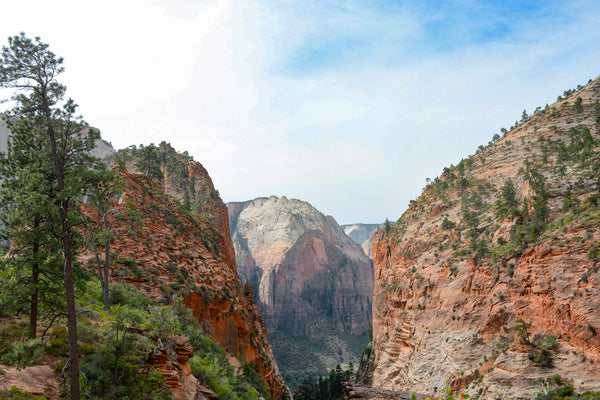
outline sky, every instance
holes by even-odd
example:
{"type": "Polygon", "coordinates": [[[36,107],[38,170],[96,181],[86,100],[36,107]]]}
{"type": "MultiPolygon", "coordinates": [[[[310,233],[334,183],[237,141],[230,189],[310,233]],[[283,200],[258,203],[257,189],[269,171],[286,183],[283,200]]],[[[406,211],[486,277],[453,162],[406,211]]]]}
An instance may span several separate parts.
{"type": "Polygon", "coordinates": [[[55,54],[64,57],[65,72],[59,78],[78,105],[80,114],[116,148],[167,141],[180,151],[187,151],[206,167],[224,201],[242,201],[273,195],[304,200],[342,224],[393,221],[402,215],[411,199],[419,197],[427,178],[434,179],[444,168],[475,152],[503,127],[509,128],[524,112],[555,101],[559,94],[600,75],[600,3],[596,0],[495,1],[275,0],[18,0],[0,4],[0,43],[7,44],[7,38],[24,31],[30,37],[40,36],[55,54]]]}

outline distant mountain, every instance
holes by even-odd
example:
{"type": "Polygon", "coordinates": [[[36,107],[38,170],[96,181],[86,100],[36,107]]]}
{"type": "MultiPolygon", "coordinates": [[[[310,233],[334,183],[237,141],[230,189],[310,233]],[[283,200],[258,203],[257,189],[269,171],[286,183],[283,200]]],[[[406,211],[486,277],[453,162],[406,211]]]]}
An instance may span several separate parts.
{"type": "Polygon", "coordinates": [[[377,230],[383,227],[383,224],[366,224],[359,223],[355,224],[340,225],[347,235],[353,240],[360,245],[367,256],[372,259],[372,244],[374,235],[377,230]]]}
{"type": "Polygon", "coordinates": [[[228,203],[231,233],[236,253],[238,271],[242,280],[253,284],[256,302],[261,309],[268,335],[284,376],[293,387],[292,372],[322,372],[340,362],[357,361],[371,321],[372,287],[373,279],[371,262],[357,243],[351,240],[332,217],[323,215],[308,203],[298,200],[272,196],[239,203],[228,203]],[[294,344],[302,343],[294,354],[294,344]]]}
{"type": "MultiPolygon", "coordinates": [[[[96,142],[96,146],[92,152],[92,155],[99,158],[104,159],[113,154],[115,150],[110,142],[101,139],[96,142]]],[[[3,118],[3,114],[0,114],[0,152],[7,152],[7,145],[10,135],[10,131],[7,126],[3,118]]]]}

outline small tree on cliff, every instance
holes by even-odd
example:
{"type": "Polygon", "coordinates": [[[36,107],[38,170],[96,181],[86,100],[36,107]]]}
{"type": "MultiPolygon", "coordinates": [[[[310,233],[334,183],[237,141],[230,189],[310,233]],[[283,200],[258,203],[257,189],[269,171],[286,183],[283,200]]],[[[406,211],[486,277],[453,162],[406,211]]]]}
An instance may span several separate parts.
{"type": "Polygon", "coordinates": [[[515,330],[517,332],[517,336],[523,338],[526,342],[530,343],[529,331],[528,331],[531,326],[531,323],[527,323],[522,319],[520,318],[516,321],[515,330]]]}
{"type": "Polygon", "coordinates": [[[115,237],[112,226],[115,219],[116,210],[113,206],[113,199],[124,191],[124,181],[112,171],[106,170],[107,177],[99,174],[97,180],[92,183],[91,191],[92,197],[90,202],[96,223],[93,227],[90,218],[87,218],[87,226],[90,237],[90,244],[94,252],[97,268],[97,275],[100,281],[103,295],[104,308],[110,315],[111,311],[109,297],[109,278],[110,256],[110,246],[114,241],[115,237]],[[97,243],[104,248],[104,260],[101,262],[97,247],[97,243]]]}
{"type": "Polygon", "coordinates": [[[31,248],[33,253],[37,242],[37,250],[59,258],[62,269],[67,317],[69,357],[69,398],[80,400],[78,347],[77,340],[77,313],[75,303],[74,263],[77,250],[81,244],[75,227],[83,222],[78,200],[88,194],[91,183],[99,180],[104,167],[100,160],[89,155],[100,133],[90,129],[83,120],[75,115],[77,106],[72,99],[64,100],[66,87],[57,81],[57,76],[64,71],[62,58],[58,57],[48,49],[49,45],[41,42],[40,38],[31,39],[22,34],[9,38],[8,45],[3,47],[0,59],[0,87],[12,89],[16,92],[12,98],[15,105],[10,114],[17,122],[11,126],[13,140],[27,139],[31,145],[17,153],[9,153],[5,160],[9,171],[16,165],[23,170],[18,176],[3,176],[12,182],[13,200],[12,205],[14,213],[26,208],[33,219],[27,217],[9,228],[15,233],[11,238],[20,240],[16,233],[34,228],[38,233],[31,248]]]}
{"type": "Polygon", "coordinates": [[[134,165],[139,169],[142,174],[146,176],[147,182],[149,185],[152,179],[161,179],[163,175],[160,167],[161,161],[158,148],[152,142],[150,145],[142,147],[140,149],[136,154],[137,160],[134,165]]]}

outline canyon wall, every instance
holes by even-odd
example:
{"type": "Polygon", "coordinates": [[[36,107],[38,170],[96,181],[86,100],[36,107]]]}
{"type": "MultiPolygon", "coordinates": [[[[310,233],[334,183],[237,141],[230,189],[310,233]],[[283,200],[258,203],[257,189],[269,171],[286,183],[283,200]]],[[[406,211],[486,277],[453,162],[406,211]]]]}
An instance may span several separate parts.
{"type": "Polygon", "coordinates": [[[297,355],[317,353],[322,360],[328,350],[316,347],[336,347],[328,361],[316,365],[311,372],[326,372],[324,368],[330,368],[341,362],[356,361],[361,351],[371,319],[371,300],[373,283],[372,264],[360,247],[347,236],[333,218],[322,214],[309,204],[298,200],[272,196],[241,203],[229,203],[231,230],[236,253],[239,274],[244,282],[250,282],[254,288],[256,302],[260,307],[271,342],[282,369],[290,362],[290,373],[310,366],[312,361],[306,360],[302,366],[297,365],[298,358],[290,355],[294,337],[303,337],[312,344],[303,343],[297,355]],[[358,341],[352,338],[361,336],[358,341]]]}
{"type": "Polygon", "coordinates": [[[282,330],[293,335],[319,337],[327,330],[336,330],[358,335],[367,332],[371,314],[372,271],[368,260],[358,245],[347,237],[332,217],[323,215],[307,203],[298,200],[273,197],[235,204],[229,204],[232,236],[235,245],[238,262],[238,270],[243,281],[250,281],[254,286],[257,301],[263,312],[263,317],[268,331],[282,330]]]}
{"type": "Polygon", "coordinates": [[[373,245],[375,284],[373,303],[373,386],[381,389],[406,390],[442,397],[447,388],[484,399],[529,399],[542,390],[542,381],[556,374],[572,384],[578,392],[600,389],[600,205],[600,80],[596,79],[550,106],[526,116],[502,137],[495,137],[475,154],[448,168],[430,184],[394,225],[377,232],[373,245]]]}
{"type": "MultiPolygon", "coordinates": [[[[274,399],[292,397],[280,374],[267,338],[260,311],[254,302],[251,288],[244,288],[237,273],[233,248],[229,232],[227,208],[218,195],[206,170],[198,163],[172,149],[168,144],[162,143],[158,148],[163,176],[159,181],[148,183],[147,177],[122,170],[121,174],[125,182],[125,191],[115,203],[115,210],[110,217],[115,240],[110,249],[119,253],[113,262],[111,281],[122,280],[138,287],[151,298],[159,302],[169,302],[175,296],[183,296],[184,304],[191,309],[205,331],[214,337],[219,344],[242,362],[255,364],[265,380],[274,399]],[[185,206],[182,199],[191,193],[193,198],[185,206]]],[[[130,149],[120,152],[122,166],[135,171],[136,155],[130,149]]]]}

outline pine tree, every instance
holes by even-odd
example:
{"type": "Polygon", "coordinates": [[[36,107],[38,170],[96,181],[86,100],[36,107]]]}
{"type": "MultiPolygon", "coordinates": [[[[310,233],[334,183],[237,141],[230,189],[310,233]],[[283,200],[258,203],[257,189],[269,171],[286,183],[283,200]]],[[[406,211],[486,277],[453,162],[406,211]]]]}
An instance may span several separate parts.
{"type": "Polygon", "coordinates": [[[161,163],[160,155],[158,149],[155,145],[151,143],[150,145],[141,148],[137,153],[137,159],[135,166],[139,169],[142,174],[146,176],[147,182],[149,185],[152,179],[161,179],[163,175],[162,171],[160,167],[161,163]]]}
{"type": "Polygon", "coordinates": [[[63,100],[67,88],[56,79],[64,71],[62,58],[56,56],[40,38],[31,39],[22,34],[9,38],[8,45],[3,47],[0,59],[0,87],[14,90],[10,127],[13,146],[4,159],[2,172],[21,170],[17,175],[4,175],[3,192],[9,192],[11,212],[24,217],[12,220],[11,237],[17,248],[21,245],[31,249],[32,271],[36,269],[37,252],[43,251],[61,264],[67,320],[69,356],[69,398],[80,400],[78,347],[77,340],[77,312],[75,304],[75,283],[73,266],[77,250],[81,246],[76,227],[84,222],[79,209],[79,200],[88,194],[93,183],[106,178],[104,164],[89,154],[100,134],[91,128],[79,117],[75,115],[77,106],[72,99],[63,100]],[[20,232],[36,232],[24,244],[18,241],[24,239],[20,232]],[[20,142],[29,143],[29,148],[16,146],[20,142]]]}

